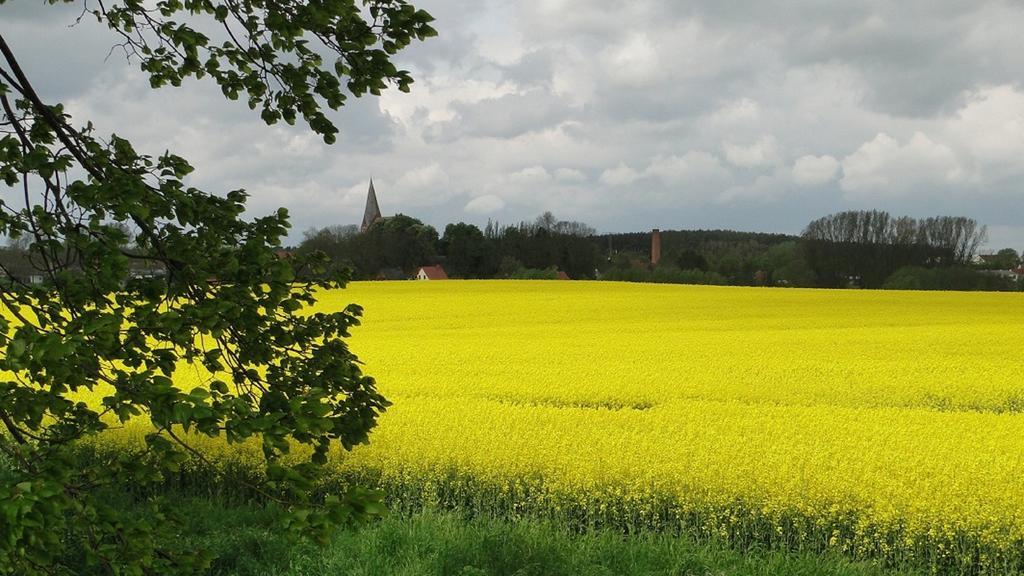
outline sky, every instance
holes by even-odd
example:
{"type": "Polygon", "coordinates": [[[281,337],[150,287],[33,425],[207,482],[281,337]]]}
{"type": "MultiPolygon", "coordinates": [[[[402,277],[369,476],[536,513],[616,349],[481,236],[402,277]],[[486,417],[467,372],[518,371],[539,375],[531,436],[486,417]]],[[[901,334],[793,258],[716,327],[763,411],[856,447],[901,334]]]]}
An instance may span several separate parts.
{"type": "Polygon", "coordinates": [[[76,7],[53,7],[34,0],[18,0],[0,7],[0,29],[45,100],[64,103],[77,122],[92,121],[101,134],[115,133],[132,140],[138,150],[157,155],[169,149],[197,167],[189,183],[216,194],[241,187],[250,192],[249,214],[256,216],[287,206],[293,218],[292,243],[308,228],[360,222],[371,175],[383,214],[409,213],[441,229],[449,221],[514,223],[550,210],[560,219],[584,221],[602,232],[704,228],[799,233],[810,220],[845,209],[883,209],[900,216],[964,215],[989,226],[989,249],[1024,245],[1024,3],[947,0],[868,1],[660,0],[420,0],[413,3],[435,16],[439,37],[409,46],[396,60],[416,78],[409,95],[394,90],[353,100],[331,117],[342,131],[332,147],[304,127],[266,126],[243,104],[225,101],[217,87],[205,79],[154,91],[136,65],[115,50],[113,33],[92,20],[75,24],[76,7]]]}

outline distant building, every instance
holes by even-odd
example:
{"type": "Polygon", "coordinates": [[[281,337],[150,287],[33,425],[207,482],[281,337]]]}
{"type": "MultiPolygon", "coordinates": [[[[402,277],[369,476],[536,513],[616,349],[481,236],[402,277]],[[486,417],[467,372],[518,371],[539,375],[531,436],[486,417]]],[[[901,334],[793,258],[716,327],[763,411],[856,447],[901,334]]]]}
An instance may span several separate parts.
{"type": "Polygon", "coordinates": [[[559,270],[556,274],[556,278],[559,280],[570,280],[570,278],[566,272],[559,270]]]}
{"type": "Polygon", "coordinates": [[[998,260],[998,255],[994,253],[988,253],[986,254],[975,254],[972,259],[972,263],[978,265],[990,264],[998,260]]]}
{"type": "Polygon", "coordinates": [[[1007,270],[981,270],[982,273],[1008,279],[1012,281],[1020,281],[1024,276],[1024,265],[1007,270]]]}
{"type": "Polygon", "coordinates": [[[447,280],[448,277],[444,269],[441,266],[438,265],[434,266],[424,266],[419,268],[416,273],[415,278],[418,280],[447,280]]]}
{"type": "Polygon", "coordinates": [[[382,218],[375,191],[373,182],[371,177],[370,181],[366,204],[362,223],[360,228],[360,232],[364,232],[382,218]]]}

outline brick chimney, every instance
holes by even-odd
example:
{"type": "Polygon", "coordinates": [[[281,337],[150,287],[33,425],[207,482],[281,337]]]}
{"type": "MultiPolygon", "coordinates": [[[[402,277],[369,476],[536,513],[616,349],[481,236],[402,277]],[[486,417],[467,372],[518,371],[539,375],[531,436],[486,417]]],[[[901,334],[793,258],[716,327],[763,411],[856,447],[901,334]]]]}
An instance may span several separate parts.
{"type": "Polygon", "coordinates": [[[659,229],[653,229],[651,235],[651,264],[656,266],[659,262],[661,257],[661,238],[659,229]]]}

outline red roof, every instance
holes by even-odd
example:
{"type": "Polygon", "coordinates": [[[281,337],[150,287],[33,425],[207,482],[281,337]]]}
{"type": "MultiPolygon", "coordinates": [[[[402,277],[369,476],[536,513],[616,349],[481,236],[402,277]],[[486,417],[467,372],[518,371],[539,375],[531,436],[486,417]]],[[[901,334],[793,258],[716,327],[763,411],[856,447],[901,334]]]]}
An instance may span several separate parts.
{"type": "Polygon", "coordinates": [[[557,273],[557,279],[562,280],[570,280],[570,278],[567,274],[566,272],[559,270],[557,273]]]}
{"type": "Polygon", "coordinates": [[[421,270],[429,280],[447,280],[448,278],[447,274],[441,266],[437,265],[438,266],[422,266],[417,273],[418,277],[421,270]]]}

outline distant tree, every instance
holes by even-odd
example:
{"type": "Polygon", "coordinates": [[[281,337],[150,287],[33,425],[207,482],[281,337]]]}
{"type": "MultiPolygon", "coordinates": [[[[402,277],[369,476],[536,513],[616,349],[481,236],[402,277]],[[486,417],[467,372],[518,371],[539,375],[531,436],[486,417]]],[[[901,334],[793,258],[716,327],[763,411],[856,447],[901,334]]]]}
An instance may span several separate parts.
{"type": "Polygon", "coordinates": [[[800,244],[795,241],[788,241],[772,246],[767,252],[761,263],[763,268],[769,273],[773,284],[780,285],[802,287],[810,287],[815,285],[816,278],[813,271],[805,259],[800,244]]]}
{"type": "Polygon", "coordinates": [[[554,280],[558,278],[558,269],[553,266],[544,269],[528,268],[519,268],[512,273],[508,278],[520,280],[554,280]]]}
{"type": "Polygon", "coordinates": [[[744,263],[738,254],[727,253],[712,264],[712,269],[723,276],[731,279],[736,280],[742,275],[744,268],[744,263]]]}
{"type": "Polygon", "coordinates": [[[928,270],[924,268],[908,266],[897,270],[887,278],[882,287],[891,290],[923,290],[925,281],[922,279],[928,274],[928,270]]]}
{"type": "Polygon", "coordinates": [[[360,233],[355,225],[335,226],[308,230],[297,251],[300,255],[319,251],[329,257],[331,268],[339,270],[351,269],[356,278],[375,278],[380,271],[387,269],[399,269],[409,274],[419,266],[435,264],[438,260],[437,248],[438,236],[434,228],[413,217],[400,214],[377,221],[367,230],[360,233]]]}
{"type": "Polygon", "coordinates": [[[1021,261],[1020,256],[1016,250],[1012,248],[1005,248],[998,251],[995,256],[996,256],[990,263],[992,268],[1000,270],[1007,270],[1015,268],[1020,265],[1021,261]]]}
{"type": "Polygon", "coordinates": [[[986,236],[986,229],[970,218],[941,216],[919,220],[907,217],[894,218],[884,211],[846,211],[817,219],[808,224],[802,236],[803,253],[819,281],[823,286],[844,286],[853,278],[858,278],[864,287],[880,287],[895,270],[905,266],[919,266],[923,267],[967,265],[986,236]]]}
{"type": "MultiPolygon", "coordinates": [[[[797,238],[788,235],[744,232],[725,230],[662,230],[663,263],[675,265],[682,269],[699,269],[718,271],[725,267],[730,278],[729,283],[747,285],[755,282],[755,273],[762,268],[761,259],[770,247],[781,242],[792,241],[797,238]]],[[[596,236],[591,239],[599,250],[607,250],[610,245],[614,252],[610,257],[599,259],[602,275],[614,268],[624,269],[632,266],[631,262],[637,260],[647,261],[650,247],[650,233],[628,233],[596,236]]]]}
{"type": "Polygon", "coordinates": [[[687,249],[680,252],[675,258],[676,265],[683,270],[699,270],[704,271],[708,270],[708,263],[705,257],[700,254],[696,251],[691,249],[687,249]]]}
{"type": "Polygon", "coordinates": [[[489,218],[483,232],[485,237],[490,240],[495,240],[499,239],[503,232],[503,228],[498,221],[489,218]]]}
{"type": "MultiPolygon", "coordinates": [[[[358,225],[333,225],[322,228],[312,228],[304,232],[304,236],[296,251],[301,254],[311,254],[319,252],[327,256],[330,260],[326,273],[335,273],[353,266],[352,254],[353,250],[352,242],[354,237],[358,234],[358,225]]],[[[307,272],[299,270],[300,275],[307,272]]]]}
{"type": "MultiPolygon", "coordinates": [[[[546,269],[552,266],[564,271],[574,278],[592,278],[601,260],[600,249],[592,235],[593,229],[582,222],[570,221],[560,221],[547,211],[531,222],[521,222],[517,225],[502,227],[490,221],[483,235],[493,242],[493,260],[500,264],[506,257],[520,262],[523,267],[531,269],[546,269]]],[[[500,266],[500,274],[507,275],[509,271],[500,266]]]]}
{"type": "Polygon", "coordinates": [[[300,246],[306,250],[313,251],[318,250],[323,252],[334,259],[340,260],[347,256],[346,245],[358,232],[358,227],[354,225],[333,225],[322,228],[312,228],[305,231],[300,246]]]}
{"type": "Polygon", "coordinates": [[[558,221],[556,217],[549,211],[547,211],[537,217],[534,224],[536,228],[550,232],[554,231],[558,221]]]}
{"type": "Polygon", "coordinates": [[[499,278],[511,278],[515,275],[517,271],[523,268],[523,264],[517,259],[511,256],[505,255],[501,260],[499,264],[497,274],[499,278]]]}
{"type": "Polygon", "coordinates": [[[497,265],[494,261],[493,244],[475,225],[461,223],[447,225],[440,241],[441,251],[445,258],[445,269],[450,276],[458,278],[484,278],[492,276],[497,270],[497,265]]]}
{"type": "Polygon", "coordinates": [[[930,246],[945,249],[952,253],[952,263],[963,265],[968,264],[976,253],[979,246],[984,243],[987,238],[987,231],[985,226],[981,226],[973,219],[962,217],[939,216],[925,219],[919,222],[918,242],[930,246]]]}
{"type": "Polygon", "coordinates": [[[652,268],[646,267],[619,267],[608,270],[602,275],[601,280],[682,284],[718,285],[725,285],[729,283],[728,279],[719,273],[712,271],[703,271],[696,269],[683,270],[672,264],[661,264],[652,268]]]}
{"type": "Polygon", "coordinates": [[[1018,289],[1016,283],[1009,278],[980,271],[963,266],[954,266],[938,268],[927,268],[915,266],[908,266],[895,271],[885,282],[882,287],[886,289],[912,290],[1001,291],[1013,291],[1018,289]]]}
{"type": "Polygon", "coordinates": [[[576,221],[558,221],[552,230],[557,234],[580,237],[589,237],[594,235],[596,231],[594,228],[582,222],[576,221]]]}
{"type": "Polygon", "coordinates": [[[379,221],[364,232],[353,238],[353,257],[358,269],[365,275],[373,277],[379,271],[386,268],[397,268],[409,273],[420,266],[436,264],[438,260],[436,248],[439,239],[437,231],[432,227],[415,218],[402,214],[398,214],[379,221]]]}
{"type": "Polygon", "coordinates": [[[359,227],[355,224],[349,224],[347,225],[332,225],[321,228],[312,228],[304,232],[304,240],[314,240],[335,243],[340,243],[350,239],[359,233],[359,227]]]}

